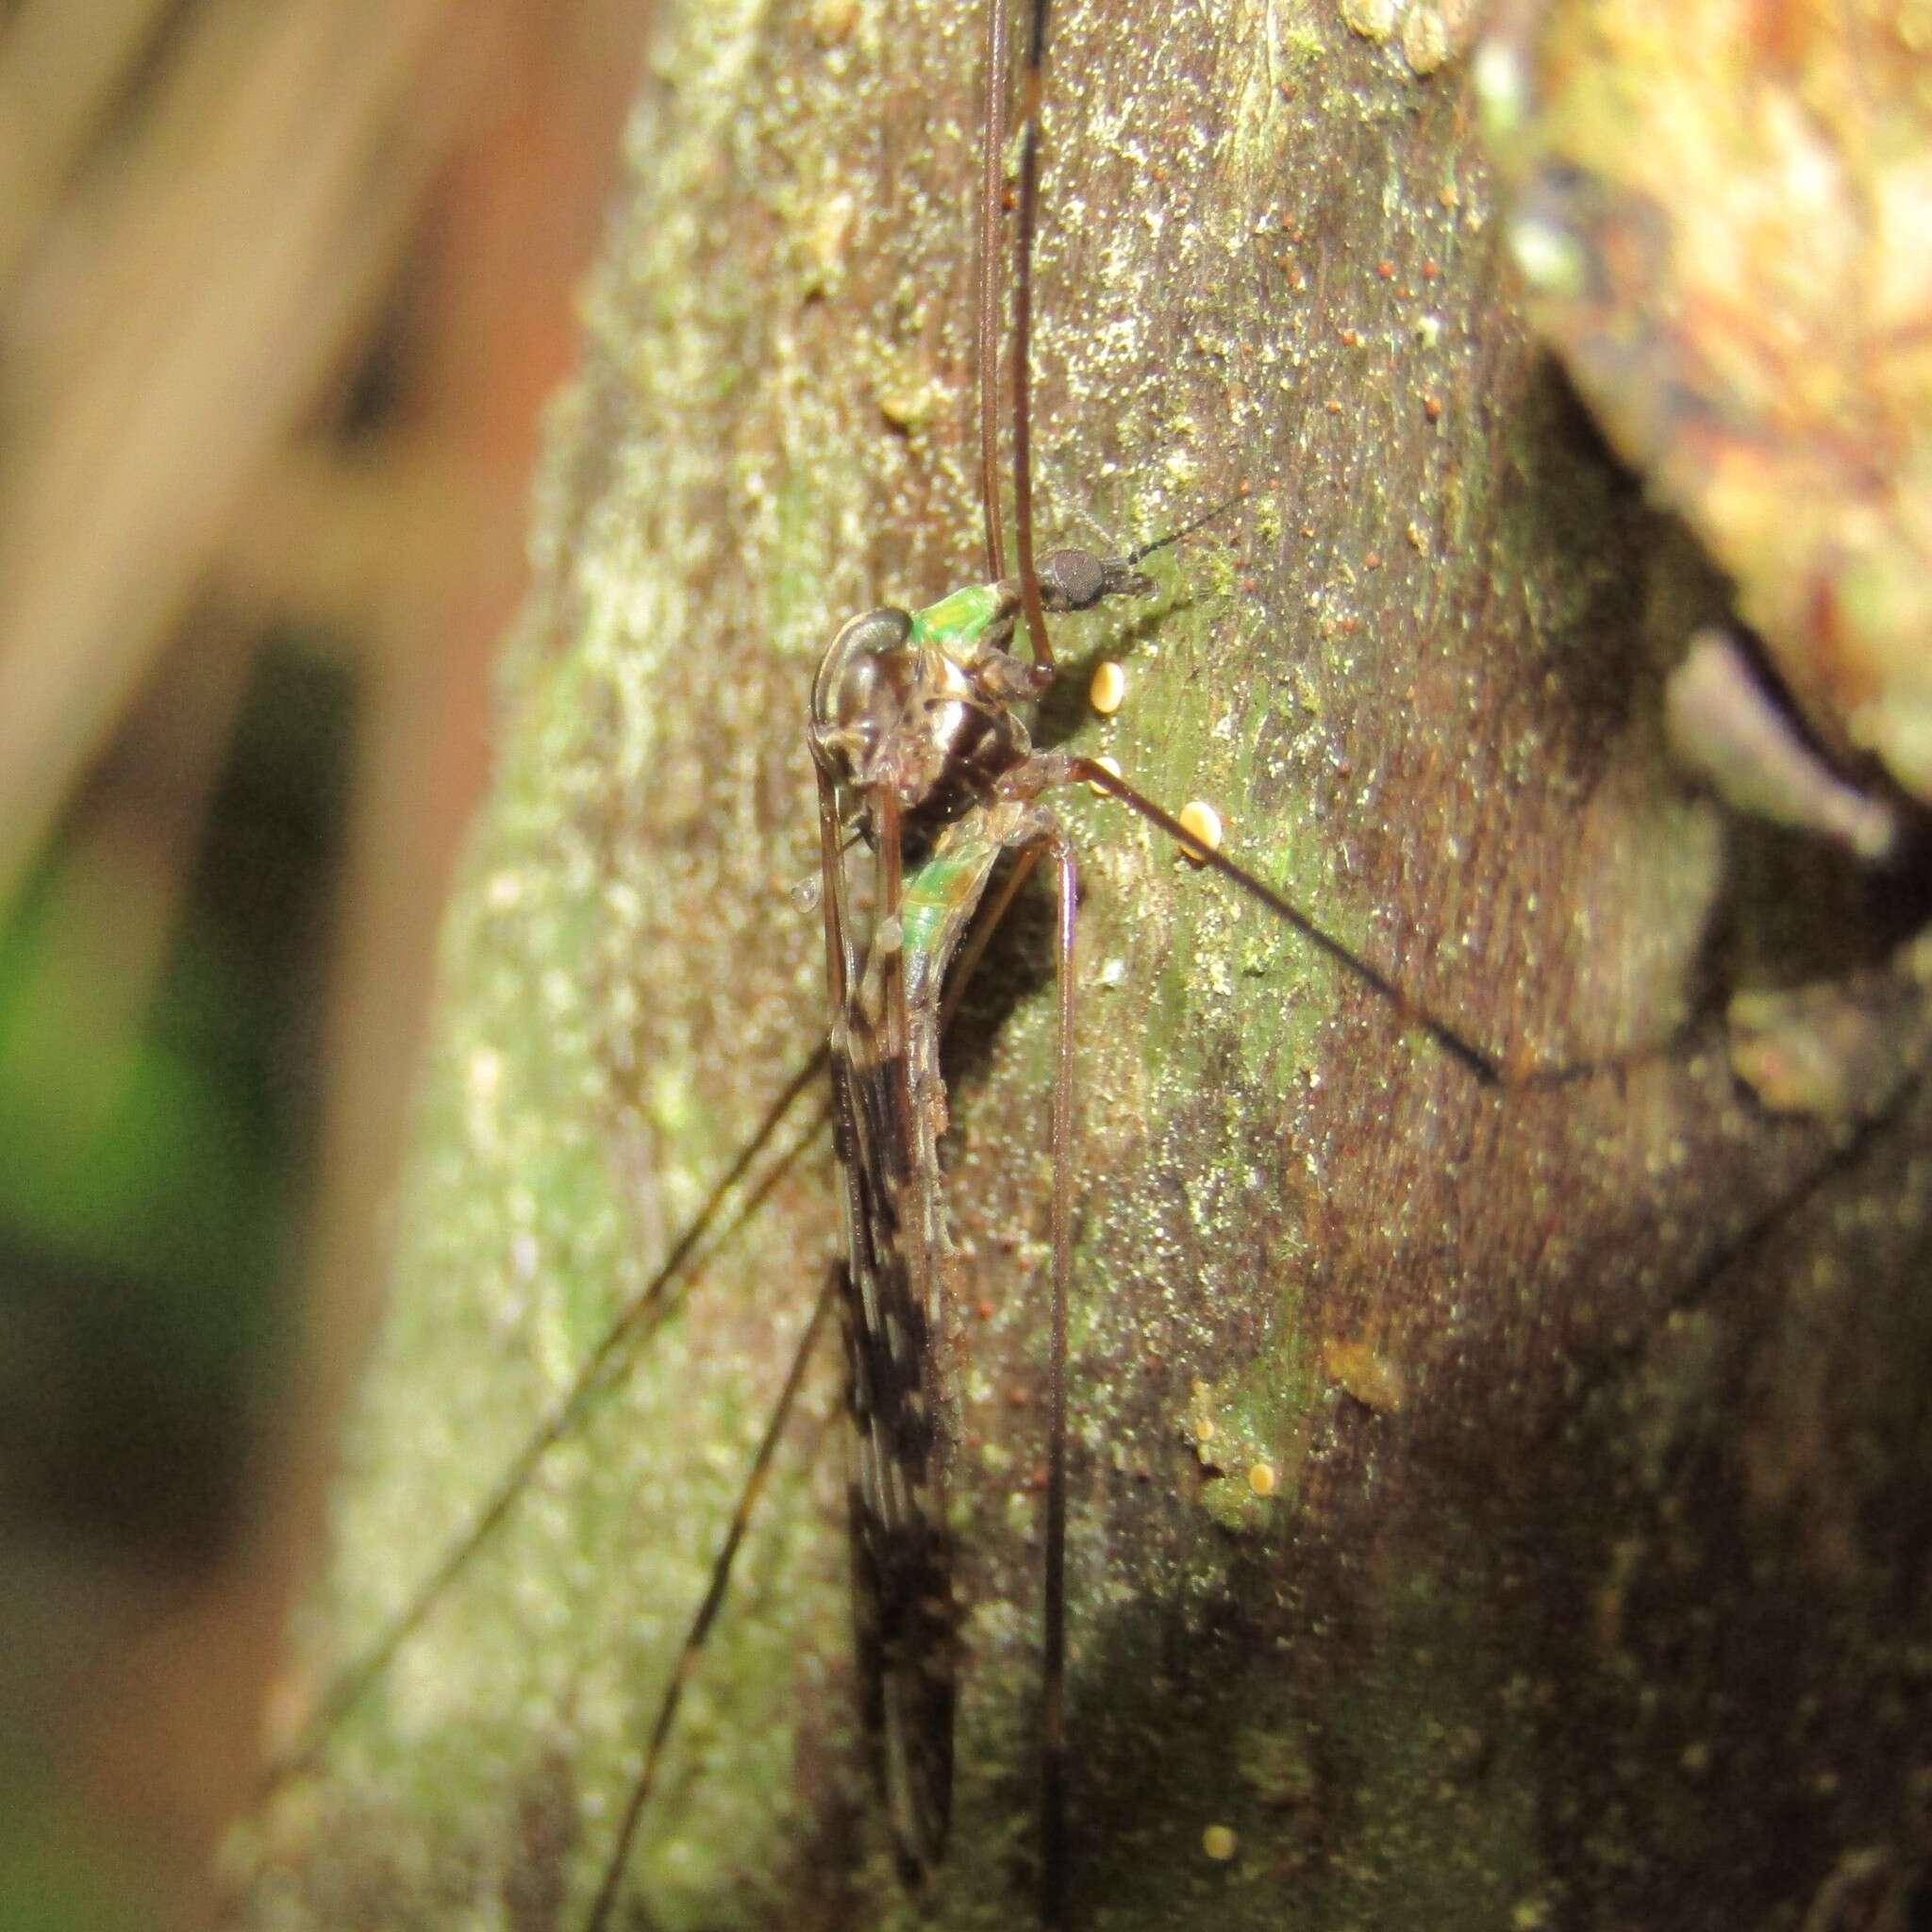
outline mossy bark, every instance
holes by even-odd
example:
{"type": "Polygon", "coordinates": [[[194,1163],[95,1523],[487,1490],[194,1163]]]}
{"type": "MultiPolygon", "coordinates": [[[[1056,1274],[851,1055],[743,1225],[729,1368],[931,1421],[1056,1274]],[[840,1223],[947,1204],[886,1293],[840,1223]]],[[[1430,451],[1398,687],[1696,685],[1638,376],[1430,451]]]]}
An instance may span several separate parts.
{"type": "MultiPolygon", "coordinates": [[[[1084,857],[1071,1566],[1075,1923],[1429,1926],[1793,1924],[1848,1857],[1917,1857],[1926,1674],[1928,1112],[1909,1070],[1854,1122],[1772,1121],[1732,1079],[1708,1007],[1740,961],[1854,950],[1858,899],[1685,795],[1661,756],[1659,677],[1722,591],[1608,458],[1518,316],[1462,65],[1422,78],[1324,5],[1232,4],[1141,16],[1067,0],[1055,23],[1036,402],[1045,540],[1150,536],[1241,488],[1242,507],[1165,562],[1155,605],[1063,632],[1071,671],[1041,724],[1170,802],[1214,800],[1233,851],[1512,1067],[1627,1062],[1552,1087],[1498,1091],[1101,800],[1066,802],[1084,857]],[[1094,658],[1125,662],[1126,705],[1103,724],[1081,697],[1094,658]]],[[[852,610],[929,598],[978,571],[969,284],[979,20],[957,0],[691,5],[664,8],[620,205],[539,501],[540,584],[504,664],[502,774],[450,926],[445,1010],[408,1205],[396,1298],[342,1515],[341,1628],[379,1622],[824,1031],[818,922],[787,893],[815,864],[803,698],[817,651],[852,610]]],[[[443,1924],[466,1902],[522,1925],[565,1923],[607,1840],[614,1788],[699,1594],[736,1478],[836,1236],[828,1152],[815,1145],[418,1639],[277,1836],[280,1906],[327,1923],[443,1924]]],[[[936,1923],[1029,1923],[1051,978],[1042,920],[1021,916],[958,1023],[952,1141],[966,1669],[956,1829],[936,1923]]],[[[634,1867],[641,1924],[881,1924],[915,1914],[895,1890],[855,1759],[836,1426],[801,1436],[753,1539],[634,1867]]]]}

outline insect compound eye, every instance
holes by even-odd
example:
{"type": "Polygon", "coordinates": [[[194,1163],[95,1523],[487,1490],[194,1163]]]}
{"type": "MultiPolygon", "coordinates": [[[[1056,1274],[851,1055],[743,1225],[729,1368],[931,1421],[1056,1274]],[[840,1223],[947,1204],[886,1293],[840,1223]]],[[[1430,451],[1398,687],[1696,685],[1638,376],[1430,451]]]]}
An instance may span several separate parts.
{"type": "Polygon", "coordinates": [[[1053,609],[1082,610],[1111,595],[1148,595],[1155,587],[1152,580],[1134,568],[1132,559],[1122,558],[1101,558],[1081,549],[1060,549],[1050,553],[1039,563],[1038,574],[1043,602],[1053,609]]]}
{"type": "Polygon", "coordinates": [[[1078,610],[1091,605],[1104,593],[1107,573],[1100,558],[1080,549],[1059,549],[1047,554],[1039,563],[1038,575],[1043,600],[1057,608],[1078,610]]]}

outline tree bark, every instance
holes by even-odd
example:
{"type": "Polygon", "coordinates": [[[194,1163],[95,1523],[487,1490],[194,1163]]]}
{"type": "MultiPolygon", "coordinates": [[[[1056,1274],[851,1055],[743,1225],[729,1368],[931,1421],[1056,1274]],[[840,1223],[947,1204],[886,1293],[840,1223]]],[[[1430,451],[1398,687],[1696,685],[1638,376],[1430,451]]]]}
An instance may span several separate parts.
{"type": "MultiPolygon", "coordinates": [[[[1497,1090],[1102,800],[1065,801],[1083,855],[1071,1558],[1074,1923],[1383,1926],[1815,1924],[1862,1873],[1904,1897],[1925,1835],[1928,1102],[1909,1066],[1842,1121],[1772,1118],[1731,1076],[1716,1007],[1744,969],[1792,977],[1860,956],[1871,908],[1835,869],[1689,796],[1662,757],[1660,678],[1724,588],[1609,456],[1522,321],[1463,63],[1424,77],[1325,8],[1234,3],[1145,17],[1072,0],[1055,11],[1035,391],[1043,541],[1142,541],[1240,490],[1241,507],[1162,562],[1155,605],[1067,625],[1041,736],[1109,755],[1158,800],[1212,799],[1236,854],[1513,1069],[1583,1067],[1574,1080],[1497,1090]],[[1082,696],[1095,659],[1125,663],[1127,703],[1104,724],[1082,696]]],[[[818,921],[787,894],[815,865],[804,698],[818,651],[854,610],[925,601],[979,573],[969,287],[980,21],[958,0],[782,7],[667,7],[574,389],[559,410],[537,519],[541,581],[504,664],[504,767],[449,934],[446,1004],[407,1208],[394,1307],[342,1511],[341,1629],[370,1628],[485,1491],[527,1424],[824,1031],[818,921]]],[[[829,1151],[816,1143],[382,1684],[279,1844],[275,1897],[326,1924],[424,1921],[487,1895],[519,1926],[572,1922],[774,1387],[836,1236],[829,1151]]],[[[954,1834],[936,1924],[1031,1923],[1051,1007],[1045,915],[1023,913],[971,994],[952,1042],[965,1674],[954,1834]]],[[[858,1764],[836,1420],[802,1431],[758,1524],[633,1867],[640,1924],[882,1924],[907,1918],[858,1764]]]]}

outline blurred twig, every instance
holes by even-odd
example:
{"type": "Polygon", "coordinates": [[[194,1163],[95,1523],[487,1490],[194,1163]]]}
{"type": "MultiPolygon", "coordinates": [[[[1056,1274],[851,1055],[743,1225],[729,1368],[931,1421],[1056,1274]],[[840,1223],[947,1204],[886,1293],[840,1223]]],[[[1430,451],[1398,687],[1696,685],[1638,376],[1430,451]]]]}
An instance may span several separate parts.
{"type": "MultiPolygon", "coordinates": [[[[242,0],[217,0],[201,10],[121,164],[61,222],[85,226],[46,240],[16,309],[30,318],[13,345],[21,433],[0,489],[0,906],[4,903],[201,582],[258,464],[304,412],[381,291],[490,42],[488,9],[443,0],[300,0],[268,10],[242,0]]],[[[7,87],[17,98],[31,89],[16,71],[7,87]]]]}
{"type": "Polygon", "coordinates": [[[163,0],[95,0],[84,12],[62,0],[24,0],[0,39],[0,286],[8,281],[75,168],[167,9],[163,0]]]}
{"type": "Polygon", "coordinates": [[[73,1147],[85,1147],[123,1092],[190,882],[191,869],[260,636],[253,612],[229,608],[208,614],[149,703],[137,711],[118,748],[70,820],[64,858],[39,914],[37,945],[0,1041],[0,1084],[59,1097],[59,1114],[73,1147]]]}
{"type": "Polygon", "coordinates": [[[1,1644],[35,1694],[32,1724],[8,1701],[0,1729],[60,1740],[0,1827],[0,1895],[21,1875],[83,1886],[127,1874],[133,1924],[178,1924],[208,1905],[208,1848],[253,1786],[263,1696],[279,1657],[290,1589],[312,1562],[332,1433],[373,1305],[394,1124],[413,1047],[441,882],[463,811],[482,780],[484,652],[519,589],[521,504],[536,397],[560,371],[569,304],[640,38],[641,0],[24,0],[0,22],[0,916],[59,827],[11,1018],[15,1081],[82,1116],[114,1083],[159,984],[225,737],[265,630],[326,635],[355,654],[358,774],[329,968],[314,975],[328,1070],[323,1185],[288,1191],[310,1208],[299,1271],[319,1291],[284,1338],[286,1380],[263,1390],[240,1533],[196,1572],[159,1578],[110,1545],[60,1544],[48,1577],[17,1586],[1,1644]]]}

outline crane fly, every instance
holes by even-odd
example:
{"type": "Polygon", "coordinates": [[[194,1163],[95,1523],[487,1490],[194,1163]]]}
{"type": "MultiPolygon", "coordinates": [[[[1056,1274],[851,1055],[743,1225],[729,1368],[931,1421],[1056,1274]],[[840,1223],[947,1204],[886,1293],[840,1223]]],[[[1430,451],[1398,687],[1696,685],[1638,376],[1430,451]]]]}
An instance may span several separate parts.
{"type": "MultiPolygon", "coordinates": [[[[1071,1239],[1073,846],[1041,796],[1076,782],[1108,792],[1338,960],[1480,1085],[1495,1084],[1500,1070],[1487,1053],[1406,998],[1392,981],[1095,760],[1061,751],[1033,752],[1010,707],[1045,691],[1053,666],[1043,613],[1150,595],[1156,585],[1139,568],[1157,544],[1116,558],[1070,549],[1035,560],[1029,419],[1031,245],[1039,175],[1046,7],[1035,3],[1028,21],[1017,187],[1013,437],[1017,568],[1009,574],[1000,522],[993,353],[983,358],[978,385],[987,581],[913,614],[876,611],[844,631],[821,668],[818,716],[826,945],[834,1014],[834,1112],[848,1178],[847,1345],[862,1435],[926,1435],[923,1446],[876,1451],[855,1540],[871,1622],[861,1645],[860,1690],[901,1872],[926,1884],[943,1857],[950,1797],[955,1620],[949,1529],[937,1491],[953,1396],[939,1386],[938,1281],[947,1244],[937,1145],[944,1102],[936,1052],[946,975],[992,867],[1004,853],[1051,857],[1058,873],[1060,1027],[1054,1079],[1048,1394],[1045,1442],[1046,1743],[1040,1867],[1045,1917],[1059,1919],[1066,1875],[1063,1712],[1067,1271],[1071,1239]],[[973,673],[979,735],[997,743],[984,770],[963,780],[941,746],[933,783],[884,783],[837,739],[854,728],[835,691],[855,659],[879,657],[878,621],[890,631],[943,639],[947,678],[973,673]],[[846,881],[850,854],[860,848],[874,860],[869,941],[859,941],[846,881]],[[878,1500],[922,1457],[918,1480],[936,1489],[916,1510],[878,1500]],[[882,1274],[899,1275],[891,1310],[855,1314],[882,1274]],[[908,1423],[904,1389],[929,1412],[908,1423]],[[921,913],[929,930],[920,943],[907,937],[921,913]],[[851,1255],[870,1242],[864,1280],[851,1255]],[[917,1207],[884,1203],[892,1189],[917,1207]]],[[[550,1402],[550,1417],[324,1706],[322,1730],[398,1661],[408,1695],[408,1642],[530,1486],[544,1507],[538,1465],[577,1430],[641,1329],[658,1339],[690,1264],[718,1239],[717,1219],[752,1208],[779,1186],[816,1124],[794,1119],[791,1106],[818,1067],[815,1057],[786,1088],[728,1178],[550,1402]]],[[[1002,252],[1004,56],[989,49],[980,261],[991,265],[1002,252]]],[[[472,1105],[493,1104],[500,1062],[487,1051],[464,1069],[472,1105]]],[[[554,1707],[578,1727],[595,1690],[586,1682],[557,1688],[554,1707]]],[[[980,340],[993,349],[1002,304],[988,279],[978,291],[980,340]]],[[[621,1540],[625,1505],[607,1500],[607,1535],[621,1540]]],[[[716,1591],[705,1592],[695,1636],[709,1634],[716,1591]]],[[[926,750],[923,722],[905,734],[916,751],[926,750]]],[[[765,1430],[758,1479],[778,1438],[765,1430]]],[[[920,690],[916,707],[958,696],[920,690]]],[[[500,910],[522,911],[506,889],[500,910]]],[[[987,8],[996,33],[1005,10],[987,8]]]]}
{"type": "MultiPolygon", "coordinates": [[[[424,1551],[413,1586],[390,1573],[364,1586],[380,1635],[344,1688],[386,1707],[390,1732],[331,1744],[361,1781],[328,1814],[338,1847],[356,1831],[384,1880],[445,1903],[469,1891],[516,1892],[516,1913],[529,1924],[569,1917],[586,1873],[609,1867],[621,1817],[637,1800],[637,1757],[668,1678],[682,1698],[624,1893],[669,1923],[710,1923],[708,1901],[746,1889],[754,1901],[827,1843],[860,1865],[880,1837],[862,1780],[815,1769],[872,1757],[891,1863],[929,1895],[966,1879],[949,1845],[970,1811],[976,1844],[1003,1844],[996,1891],[1008,1864],[1029,1880],[1048,1921],[1100,1889],[1092,1859],[1098,1789],[1118,1791],[1118,1761],[1136,1753],[1131,1724],[1111,1733],[1088,1692],[1062,1710],[1066,1613],[1092,1606],[1123,1659],[1109,1680],[1125,1702],[1175,1669],[1159,1632],[1133,1621],[1132,1590],[1108,1563],[1110,1511],[1163,1523],[1173,1565],[1166,1603],[1213,1601],[1214,1577],[1236,1558],[1191,1494],[1152,1479],[1184,1424],[1253,1459],[1223,1457],[1231,1489],[1259,1495],[1308,1448],[1299,1422],[1309,1391],[1243,1382],[1241,1362],[1255,1358],[1253,1314],[1217,1328],[1217,1298],[1244,1280],[1300,1279],[1297,1217],[1346,1216],[1344,1157],[1383,1176],[1382,1206],[1355,1236],[1366,1280],[1433,1264],[1453,1298],[1464,1274],[1431,1246],[1474,1120],[1507,1077],[1480,1030],[1436,1019],[1427,946],[1397,949],[1403,972],[1327,937],[1091,756],[1008,731],[1008,702],[1032,698],[1051,680],[1045,606],[1097,602],[1113,609],[1143,589],[1133,548],[1034,558],[1030,420],[1015,414],[1016,554],[1009,568],[984,426],[980,492],[988,520],[981,581],[887,624],[903,637],[960,623],[953,669],[976,675],[975,698],[1001,758],[962,782],[942,757],[934,793],[868,764],[865,706],[848,701],[853,658],[825,658],[823,586],[774,567],[769,606],[749,598],[694,510],[656,509],[650,539],[666,558],[710,571],[705,610],[726,629],[777,623],[785,651],[714,667],[700,651],[678,658],[679,691],[698,715],[796,714],[809,657],[820,658],[818,840],[826,930],[823,948],[780,931],[780,886],[804,851],[788,752],[716,756],[703,732],[680,740],[635,695],[640,660],[690,628],[691,608],[655,575],[649,609],[594,605],[591,641],[557,667],[525,660],[525,759],[553,762],[581,794],[560,819],[514,822],[478,897],[479,919],[500,922],[501,985],[478,994],[493,1028],[457,1030],[436,1102],[460,1115],[475,1179],[421,1175],[408,1268],[419,1279],[461,1274],[478,1257],[500,1292],[490,1313],[436,1307],[419,1323],[473,1323],[481,1357],[522,1377],[510,1403],[456,1385],[434,1403],[399,1384],[370,1424],[426,1444],[423,1458],[481,1501],[441,1502],[473,1525],[438,1561],[423,1490],[392,1486],[363,1505],[362,1539],[394,1569],[397,1548],[424,1551]],[[1063,817],[1084,829],[1101,808],[1079,791],[1049,821],[1046,794],[1094,786],[1162,841],[1221,873],[1183,891],[1217,909],[1180,912],[1147,890],[1150,921],[1196,920],[1234,938],[1201,949],[1218,963],[1243,1018],[1164,1052],[1187,1062],[1186,1131],[1230,1144],[1187,1186],[1158,1178],[1120,1214],[1095,1213],[1108,1273],[1142,1290],[1069,1308],[1074,1096],[1068,1016],[1077,960],[1063,817]],[[1050,1074],[1052,1129],[1007,1136],[978,1132],[973,1080],[942,1156],[942,1110],[953,1110],[936,1056],[966,924],[963,892],[948,897],[922,938],[933,867],[960,867],[979,877],[1005,853],[1037,851],[1061,874],[1054,939],[1059,990],[1051,1028],[1037,1005],[1019,1010],[992,1041],[983,1085],[1008,1085],[1013,1061],[1043,1059],[1050,1074]],[[824,1074],[792,1040],[813,968],[830,978],[844,1272],[833,1283],[848,1310],[885,1276],[891,1307],[847,1316],[859,1423],[896,1445],[873,1452],[873,1494],[861,1479],[858,1556],[873,1618],[855,1665],[841,1633],[849,1614],[844,1544],[816,1516],[839,1515],[828,1460],[792,1447],[741,1373],[784,1374],[829,1301],[793,1289],[830,1243],[824,1191],[802,1179],[824,1118],[803,1098],[824,1074]],[[1311,969],[1294,997],[1306,1007],[1326,975],[1362,991],[1349,1037],[1383,1058],[1379,1089],[1336,1124],[1315,1125],[1319,1079],[1302,1074],[1292,1101],[1257,1120],[1253,1095],[1279,1086],[1293,1023],[1278,971],[1297,934],[1342,963],[1311,969]],[[617,1399],[607,1392],[626,1341],[605,1342],[600,1290],[624,1278],[636,1291],[626,1338],[654,1343],[649,1386],[617,1399]],[[721,1259],[743,1223],[755,1251],[741,1266],[757,1295],[691,1301],[682,1324],[664,1322],[701,1261],[721,1259]],[[458,1853],[422,1851],[401,1822],[461,1786],[482,1821],[458,1853]],[[934,1334],[933,1305],[981,1299],[954,1290],[954,1274],[1008,1282],[971,1345],[934,1334]],[[646,986],[638,960],[677,930],[717,971],[686,986],[646,986]],[[743,1468],[791,1495],[744,1540],[732,1598],[742,1613],[712,1619],[747,1515],[743,1468]],[[689,1221],[703,1188],[688,1169],[662,1172],[657,1143],[688,1133],[728,1182],[689,1221]],[[532,969],[512,934],[582,934],[586,955],[575,976],[532,969]],[[674,833],[656,898],[636,884],[645,796],[674,833]],[[525,1138],[524,1108],[564,1094],[578,1136],[525,1138]],[[501,1476],[512,1415],[546,1407],[550,1421],[501,1476]],[[925,1454],[927,1495],[881,1503],[879,1490],[925,1454]],[[1112,1752],[1079,1769],[1067,1791],[1065,1741],[1112,1735],[1112,1752]],[[710,1141],[726,1121],[763,1125],[739,1159],[710,1141]],[[1151,1437],[1125,1407],[1148,1390],[1166,1434],[1151,1437]],[[514,1878],[495,1876],[479,1847],[515,1846],[514,1878]],[[710,1003],[733,974],[749,974],[722,1023],[710,1003]],[[1238,1212],[1250,1195],[1304,1204],[1283,1214],[1238,1212]],[[690,1049],[710,1030],[729,1038],[723,1057],[690,1049]],[[626,737],[661,744],[647,771],[626,737]],[[1069,1402],[1064,1358],[1073,1344],[1076,1391],[1069,1402]],[[863,1269],[852,1254],[869,1241],[877,1252],[863,1269]],[[912,1415],[907,1388],[925,1413],[912,1415]]],[[[762,448],[738,448],[661,377],[629,361],[601,377],[654,427],[717,464],[699,494],[727,492],[748,542],[775,546],[811,518],[820,424],[798,426],[788,382],[834,325],[841,275],[858,275],[876,237],[835,191],[784,205],[801,266],[790,304],[755,299],[726,279],[702,298],[680,288],[652,294],[664,307],[665,359],[720,305],[762,346],[774,424],[800,441],[791,451],[812,488],[775,482],[762,448]]],[[[876,304],[895,329],[896,362],[876,377],[890,426],[883,459],[893,488],[935,437],[920,402],[966,301],[954,192],[963,150],[935,138],[902,160],[894,179],[912,228],[937,205],[952,275],[943,328],[930,320],[933,260],[876,304]]],[[[1277,330],[1285,300],[1274,238],[1291,225],[1272,211],[1264,239],[1250,213],[1201,258],[1235,263],[1221,324],[1204,297],[1192,347],[1217,378],[1204,386],[1217,408],[1280,367],[1283,337],[1240,331],[1257,314],[1277,330]]],[[[878,25],[863,8],[821,8],[798,25],[788,112],[801,87],[855,148],[874,138],[860,99],[839,95],[878,25]]],[[[1161,656],[1174,716],[1134,734],[1124,712],[1121,749],[1160,765],[1169,740],[1216,738],[1185,609],[1146,606],[1139,641],[1161,656]]],[[[1020,105],[1012,368],[1023,391],[1030,377],[1032,197],[1036,192],[1045,8],[1031,11],[1020,105]]],[[[1095,1050],[1105,1071],[1081,1082],[1083,1129],[1108,1153],[1153,1172],[1151,1148],[1124,1121],[1144,1074],[1109,1013],[1095,1050]]],[[[720,191],[708,173],[722,151],[780,206],[787,168],[808,178],[809,142],[771,150],[696,119],[665,208],[720,191]]],[[[1487,992],[1528,984],[1535,942],[1444,907],[1444,932],[1488,972],[1487,992]]],[[[1201,75],[1159,69],[1174,107],[1133,140],[1179,155],[1220,99],[1201,75]]],[[[987,85],[983,251],[990,258],[1004,226],[1006,87],[987,85]]],[[[1333,1376],[1361,1401],[1399,1401],[1400,1374],[1337,1351],[1333,1376]]],[[[1281,675],[1309,718],[1346,691],[1354,663],[1281,675]]],[[[1153,874],[1155,847],[1091,863],[1096,904],[1153,874]]],[[[1291,1814],[1303,1772],[1294,1763],[1224,1771],[1291,1814]]],[[[1065,222],[1056,286],[1104,242],[1112,214],[1065,222]]],[[[1096,976],[1119,1010],[1177,997],[1107,960],[1096,976]]],[[[1622,989],[1595,1020],[1610,1041],[1629,1037],[1648,989],[1622,989]]],[[[941,100],[958,37],[906,49],[941,100]]],[[[724,25],[691,27],[693,68],[738,45],[724,25]]],[[[1200,1839],[1217,1813],[1136,1821],[1141,1830],[1200,1839]]],[[[1298,882],[1341,900],[1329,862],[1291,858],[1298,882]]],[[[1376,789],[1338,754],[1324,769],[1334,788],[1376,789]]],[[[1169,529],[1218,497],[1194,475],[1169,529]]],[[[1444,837],[1444,902],[1455,901],[1462,855],[1444,837]]],[[[1215,43],[1225,60],[1247,51],[1245,14],[1215,43]]],[[[1534,1012],[1560,1013],[1569,990],[1559,970],[1534,1012]]],[[[1419,862],[1406,833],[1383,860],[1400,874],[1419,862]]],[[[1105,103],[1081,103],[1090,142],[1107,132],[1105,103]]],[[[1346,599],[1314,614],[1349,641],[1346,599]]],[[[1411,672],[1429,724],[1433,661],[1411,672]]],[[[1487,792],[1470,809],[1476,836],[1490,827],[1487,792]]],[[[1142,414],[1169,425],[1189,415],[1180,403],[1142,414]]],[[[906,582],[933,561],[927,555],[892,566],[906,582]]],[[[929,722],[910,726],[913,751],[930,751],[929,722]]],[[[874,658],[891,641],[872,630],[858,640],[874,658]]],[[[1306,435],[1318,441],[1330,419],[1310,409],[1306,435]]],[[[1279,499],[1233,520],[1282,516],[1279,499]]],[[[715,205],[723,222],[741,213],[737,198],[715,205]]]]}
{"type": "Polygon", "coordinates": [[[1040,1890],[1041,1922],[1064,1924],[1067,1888],[1067,1741],[1064,1702],[1068,1298],[1072,1232],[1076,863],[1074,844],[1046,794],[1081,782],[1126,806],[1399,1007],[1479,1082],[1497,1083],[1502,1069],[1447,1024],[1421,1012],[1386,976],[1094,758],[1035,748],[1015,707],[1044,697],[1057,671],[1045,617],[1155,592],[1140,565],[1171,537],[1117,558],[1064,548],[1035,561],[1030,447],[1031,248],[1041,179],[1047,0],[1031,0],[1022,89],[1012,364],[1016,573],[1008,575],[998,482],[999,208],[1008,20],[998,0],[989,7],[980,242],[979,412],[987,580],[912,613],[889,607],[852,620],[830,643],[812,688],[811,743],[818,778],[836,1136],[844,1185],[845,1258],[839,1270],[855,1456],[849,1489],[863,1724],[903,1874],[916,1888],[930,1883],[945,1851],[951,1806],[958,1619],[945,1490],[959,1410],[942,1365],[957,1321],[944,1277],[950,1252],[939,1148],[947,1112],[939,1045],[949,988],[1003,858],[1021,875],[1044,859],[1055,882],[1058,1017],[1051,1119],[1052,1196],[1045,1474],[1040,1890]],[[870,923],[861,941],[846,853],[857,842],[870,855],[870,923]]]}

